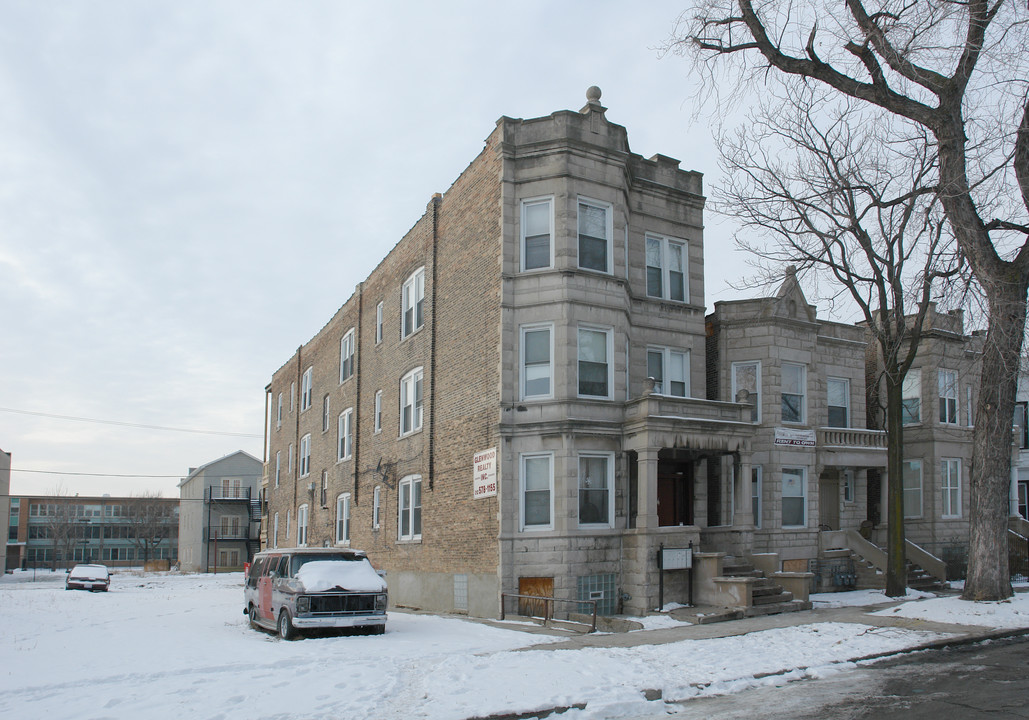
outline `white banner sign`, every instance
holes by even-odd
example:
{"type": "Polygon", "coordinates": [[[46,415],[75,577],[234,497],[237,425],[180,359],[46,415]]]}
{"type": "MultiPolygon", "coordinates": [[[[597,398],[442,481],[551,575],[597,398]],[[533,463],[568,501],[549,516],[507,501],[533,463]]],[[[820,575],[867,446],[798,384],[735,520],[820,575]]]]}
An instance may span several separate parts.
{"type": "Polygon", "coordinates": [[[774,444],[779,445],[813,447],[816,445],[815,431],[811,430],[787,429],[789,428],[776,427],[774,437],[774,444]]]}
{"type": "Polygon", "coordinates": [[[497,496],[497,449],[496,447],[473,454],[473,499],[497,496]]]}

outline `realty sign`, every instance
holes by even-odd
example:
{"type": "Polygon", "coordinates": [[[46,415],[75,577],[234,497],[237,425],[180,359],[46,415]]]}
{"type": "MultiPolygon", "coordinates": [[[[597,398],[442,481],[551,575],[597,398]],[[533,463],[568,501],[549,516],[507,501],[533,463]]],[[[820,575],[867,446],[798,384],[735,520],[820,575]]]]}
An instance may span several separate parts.
{"type": "Polygon", "coordinates": [[[473,500],[497,495],[497,449],[496,447],[473,454],[473,500]]]}

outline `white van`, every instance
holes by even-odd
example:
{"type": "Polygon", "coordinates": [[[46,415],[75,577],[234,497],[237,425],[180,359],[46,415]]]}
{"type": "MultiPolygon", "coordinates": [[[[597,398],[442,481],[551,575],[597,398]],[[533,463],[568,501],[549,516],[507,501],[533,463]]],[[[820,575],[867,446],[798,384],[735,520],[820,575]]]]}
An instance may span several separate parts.
{"type": "Polygon", "coordinates": [[[385,631],[387,600],[386,582],[373,568],[365,553],[358,550],[326,548],[267,549],[256,555],[247,575],[244,590],[244,613],[248,615],[252,627],[276,631],[285,640],[295,639],[304,629],[358,629],[370,634],[381,634],[385,631]]]}

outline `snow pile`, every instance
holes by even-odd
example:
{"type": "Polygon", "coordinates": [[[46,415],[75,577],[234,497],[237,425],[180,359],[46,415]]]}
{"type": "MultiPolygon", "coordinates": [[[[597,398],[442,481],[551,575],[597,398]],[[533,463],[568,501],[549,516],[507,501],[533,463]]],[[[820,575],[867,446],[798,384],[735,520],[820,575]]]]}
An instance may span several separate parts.
{"type": "Polygon", "coordinates": [[[946,623],[1007,629],[1022,628],[1029,627],[1029,593],[1016,593],[1013,597],[1006,600],[993,602],[969,602],[956,597],[937,598],[906,603],[893,608],[877,611],[875,615],[911,618],[946,623]]]}
{"type": "Polygon", "coordinates": [[[914,600],[937,597],[933,594],[908,588],[903,598],[893,598],[885,595],[885,591],[872,589],[830,593],[810,594],[809,599],[815,608],[859,607],[896,602],[903,600],[914,600]]]}
{"type": "Polygon", "coordinates": [[[386,588],[386,583],[376,572],[367,559],[352,561],[309,561],[303,564],[296,573],[296,578],[302,585],[305,591],[312,593],[339,590],[353,592],[383,592],[386,588]]]}

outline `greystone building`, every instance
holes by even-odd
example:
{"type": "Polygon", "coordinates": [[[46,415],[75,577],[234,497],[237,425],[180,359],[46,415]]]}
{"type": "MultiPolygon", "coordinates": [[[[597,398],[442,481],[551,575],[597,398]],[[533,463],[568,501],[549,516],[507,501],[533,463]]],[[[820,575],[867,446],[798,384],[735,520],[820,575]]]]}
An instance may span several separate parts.
{"type": "MultiPolygon", "coordinates": [[[[885,437],[867,417],[867,342],[862,328],[819,320],[790,273],[776,297],[720,304],[705,318],[702,177],[662,155],[645,158],[630,151],[625,128],[611,122],[593,87],[582,110],[527,120],[502,117],[480,153],[445,194],[435,196],[419,221],[317,334],[275,372],[267,389],[264,541],[267,546],[338,545],[362,548],[390,580],[391,602],[404,606],[489,616],[514,607],[505,595],[543,596],[577,612],[592,600],[601,614],[649,612],[663,599],[685,602],[689,575],[657,567],[660,548],[693,548],[695,601],[740,606],[805,600],[808,589],[854,582],[853,563],[876,563],[885,472],[885,437]],[[769,587],[733,570],[746,560],[776,580],[769,587]]],[[[955,478],[939,483],[927,469],[922,477],[926,544],[961,532],[961,519],[936,517],[940,492],[967,496],[967,455],[955,445],[939,451],[916,448],[927,468],[943,457],[963,459],[955,478]]],[[[943,376],[934,363],[959,370],[961,388],[974,377],[954,356],[927,349],[922,374],[927,410],[937,411],[928,385],[943,376]]],[[[922,423],[930,439],[941,429],[934,421],[922,423]]],[[[969,341],[956,330],[955,348],[969,341]]],[[[963,429],[950,442],[966,443],[963,429]]]]}
{"type": "Polygon", "coordinates": [[[238,451],[191,470],[179,483],[181,507],[179,515],[179,566],[182,571],[201,572],[241,569],[260,548],[260,503],[259,492],[263,470],[262,461],[243,451],[238,451]]]}

